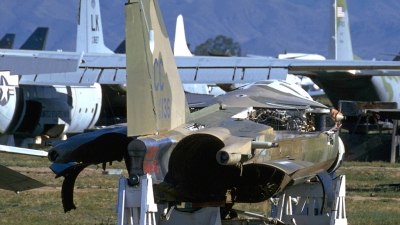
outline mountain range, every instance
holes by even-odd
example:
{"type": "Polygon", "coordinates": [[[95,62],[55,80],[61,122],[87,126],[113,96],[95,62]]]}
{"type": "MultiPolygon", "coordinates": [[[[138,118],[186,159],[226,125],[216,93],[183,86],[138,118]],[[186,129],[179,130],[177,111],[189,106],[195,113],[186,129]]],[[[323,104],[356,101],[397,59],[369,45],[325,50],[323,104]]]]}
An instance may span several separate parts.
{"type": "MultiPolygon", "coordinates": [[[[306,0],[302,1],[294,0],[205,0],[201,1],[187,0],[159,0],[160,5],[171,42],[173,44],[176,18],[180,13],[184,17],[187,40],[193,50],[198,45],[221,34],[232,38],[241,44],[243,53],[259,55],[275,56],[284,52],[313,53],[328,56],[330,0],[306,0]]],[[[14,0],[0,2],[0,37],[7,33],[13,33],[17,34],[14,47],[19,48],[22,44],[37,27],[50,27],[46,50],[53,50],[74,51],[76,43],[76,28],[79,0],[60,1],[48,0],[14,0]]],[[[398,53],[400,49],[400,31],[399,27],[400,15],[400,0],[347,0],[350,13],[350,24],[354,53],[364,59],[376,59],[391,60],[394,56],[386,56],[379,53],[398,53]]],[[[105,44],[113,51],[124,38],[124,4],[127,0],[100,0],[105,44]]]]}

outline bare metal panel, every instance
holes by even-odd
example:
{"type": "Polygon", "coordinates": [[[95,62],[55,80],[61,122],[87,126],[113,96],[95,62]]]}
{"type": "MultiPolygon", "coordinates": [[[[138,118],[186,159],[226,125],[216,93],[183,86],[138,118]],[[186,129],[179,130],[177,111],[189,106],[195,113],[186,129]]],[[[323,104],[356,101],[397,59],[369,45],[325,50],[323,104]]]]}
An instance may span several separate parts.
{"type": "Polygon", "coordinates": [[[194,81],[197,72],[197,68],[178,68],[178,71],[181,78],[181,82],[184,83],[190,83],[194,81]]]}
{"type": "Polygon", "coordinates": [[[267,80],[269,73],[270,69],[268,68],[237,68],[235,78],[235,80],[242,82],[253,82],[261,80],[267,80]]]}
{"type": "Polygon", "coordinates": [[[100,69],[93,69],[87,68],[89,69],[86,69],[83,75],[81,80],[80,80],[79,84],[84,85],[92,85],[96,82],[97,82],[98,77],[100,72],[100,69]]]}
{"type": "Polygon", "coordinates": [[[84,54],[83,59],[83,63],[79,66],[83,67],[96,68],[126,68],[126,59],[125,55],[121,54],[108,54],[96,53],[98,54],[92,53],[93,54],[88,53],[90,54],[84,54]]]}
{"type": "Polygon", "coordinates": [[[203,83],[224,83],[232,81],[234,70],[233,68],[207,68],[203,69],[199,69],[196,76],[194,81],[196,82],[203,83]]]}
{"type": "Polygon", "coordinates": [[[286,80],[286,77],[288,73],[288,70],[285,68],[273,68],[270,70],[269,79],[286,80]]]}
{"type": "Polygon", "coordinates": [[[114,81],[115,84],[122,84],[126,83],[126,78],[127,72],[126,74],[126,69],[118,69],[116,73],[116,75],[114,81]]]}
{"type": "Polygon", "coordinates": [[[114,78],[116,73],[116,70],[114,69],[103,69],[100,74],[99,76],[98,83],[103,84],[110,84],[114,82],[114,78]]]}
{"type": "Polygon", "coordinates": [[[19,84],[34,84],[35,76],[36,75],[21,75],[20,77],[19,84]]]}
{"type": "Polygon", "coordinates": [[[22,50],[14,50],[0,49],[0,70],[11,70],[11,74],[28,74],[45,73],[70,72],[75,71],[78,67],[79,60],[81,57],[81,53],[73,52],[66,52],[44,51],[22,50]]]}
{"type": "Polygon", "coordinates": [[[80,81],[82,76],[83,76],[84,70],[80,68],[77,72],[65,73],[40,74],[34,75],[23,75],[20,80],[19,84],[34,85],[68,85],[73,86],[80,85],[80,81]]]}

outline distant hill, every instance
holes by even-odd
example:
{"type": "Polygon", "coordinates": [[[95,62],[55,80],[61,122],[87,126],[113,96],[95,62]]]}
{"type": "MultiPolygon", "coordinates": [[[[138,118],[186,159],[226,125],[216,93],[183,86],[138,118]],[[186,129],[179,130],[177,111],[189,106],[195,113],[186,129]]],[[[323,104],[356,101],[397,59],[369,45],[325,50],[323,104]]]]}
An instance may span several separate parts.
{"type": "MultiPolygon", "coordinates": [[[[240,43],[244,53],[275,56],[285,51],[292,52],[317,53],[326,56],[328,51],[330,0],[310,0],[305,1],[289,0],[220,0],[216,1],[208,0],[199,1],[189,0],[159,0],[170,39],[174,39],[175,21],[178,14],[182,14],[184,18],[187,38],[192,50],[207,39],[221,34],[232,38],[240,43]]],[[[46,26],[50,27],[46,50],[62,49],[66,51],[74,51],[75,47],[78,0],[69,1],[16,0],[0,2],[0,37],[7,33],[17,33],[15,47],[19,47],[38,26],[46,26]]],[[[400,1],[396,0],[348,0],[354,51],[359,56],[364,59],[392,59],[393,57],[379,55],[380,52],[395,53],[400,52],[400,31],[399,27],[400,15],[400,1]]],[[[126,0],[100,0],[106,44],[110,49],[114,50],[124,38],[124,11],[123,7],[126,0]]]]}

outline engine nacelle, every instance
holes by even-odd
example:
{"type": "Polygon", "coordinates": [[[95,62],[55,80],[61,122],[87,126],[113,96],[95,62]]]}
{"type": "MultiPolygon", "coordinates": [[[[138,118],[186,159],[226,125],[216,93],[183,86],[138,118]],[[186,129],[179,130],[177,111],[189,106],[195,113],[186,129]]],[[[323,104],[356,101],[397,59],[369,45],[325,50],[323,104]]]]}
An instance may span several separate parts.
{"type": "Polygon", "coordinates": [[[1,99],[0,97],[0,133],[5,134],[16,134],[22,137],[33,137],[41,135],[46,135],[51,138],[58,137],[65,133],[75,133],[82,132],[86,129],[94,126],[98,119],[100,114],[101,102],[102,94],[100,85],[96,84],[90,87],[50,86],[18,85],[18,76],[11,76],[0,72],[1,99]]]}

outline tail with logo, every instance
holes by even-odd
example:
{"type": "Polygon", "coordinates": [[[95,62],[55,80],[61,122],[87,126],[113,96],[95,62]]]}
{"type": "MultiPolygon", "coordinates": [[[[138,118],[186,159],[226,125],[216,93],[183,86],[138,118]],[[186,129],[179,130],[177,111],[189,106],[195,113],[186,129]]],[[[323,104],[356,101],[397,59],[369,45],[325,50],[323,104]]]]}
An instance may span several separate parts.
{"type": "Polygon", "coordinates": [[[126,43],[127,85],[128,135],[132,136],[148,134],[160,134],[177,127],[185,123],[189,113],[185,97],[168,36],[157,0],[131,0],[125,5],[126,43]]]}
{"type": "Polygon", "coordinates": [[[346,0],[331,0],[330,26],[330,35],[329,50],[329,54],[328,59],[344,60],[354,60],[351,37],[350,32],[350,28],[348,10],[346,0]]]}
{"type": "Polygon", "coordinates": [[[77,52],[98,53],[114,53],[104,45],[104,41],[102,29],[102,25],[99,0],[80,0],[79,6],[78,19],[77,37],[76,50],[77,52]]]}

